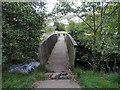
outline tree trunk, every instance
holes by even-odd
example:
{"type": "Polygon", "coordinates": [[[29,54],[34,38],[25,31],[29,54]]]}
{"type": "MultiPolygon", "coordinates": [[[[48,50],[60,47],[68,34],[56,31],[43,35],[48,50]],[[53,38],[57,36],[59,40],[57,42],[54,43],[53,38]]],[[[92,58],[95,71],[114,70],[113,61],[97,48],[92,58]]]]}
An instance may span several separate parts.
{"type": "MultiPolygon", "coordinates": [[[[94,34],[93,39],[93,45],[95,50],[96,46],[96,29],[95,16],[95,6],[93,6],[93,18],[94,28],[94,32],[93,30],[94,34]]],[[[93,66],[93,70],[96,71],[97,71],[97,66],[96,53],[94,49],[92,53],[93,55],[93,64],[92,62],[93,66]]]]}

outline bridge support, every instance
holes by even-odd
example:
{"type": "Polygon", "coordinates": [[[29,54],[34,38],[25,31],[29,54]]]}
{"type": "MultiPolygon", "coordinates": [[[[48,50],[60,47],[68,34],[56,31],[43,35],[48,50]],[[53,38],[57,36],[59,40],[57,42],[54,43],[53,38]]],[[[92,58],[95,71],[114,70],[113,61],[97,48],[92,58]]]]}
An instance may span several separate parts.
{"type": "Polygon", "coordinates": [[[44,67],[48,60],[53,48],[54,48],[55,43],[56,45],[57,39],[57,34],[52,34],[49,36],[44,40],[39,43],[38,51],[39,53],[39,58],[41,66],[42,67],[44,67]]]}

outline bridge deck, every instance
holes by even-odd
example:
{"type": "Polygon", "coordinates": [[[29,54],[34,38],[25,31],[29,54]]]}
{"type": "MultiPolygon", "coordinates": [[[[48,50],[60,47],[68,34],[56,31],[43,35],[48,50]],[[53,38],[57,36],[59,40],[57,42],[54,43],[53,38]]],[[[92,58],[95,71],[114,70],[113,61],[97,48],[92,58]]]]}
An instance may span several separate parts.
{"type": "Polygon", "coordinates": [[[49,68],[50,71],[58,72],[62,72],[63,71],[68,72],[68,69],[66,68],[68,63],[68,57],[67,48],[66,44],[64,40],[64,36],[62,35],[60,35],[58,41],[53,49],[53,50],[50,56],[49,61],[49,66],[48,64],[49,68]]]}

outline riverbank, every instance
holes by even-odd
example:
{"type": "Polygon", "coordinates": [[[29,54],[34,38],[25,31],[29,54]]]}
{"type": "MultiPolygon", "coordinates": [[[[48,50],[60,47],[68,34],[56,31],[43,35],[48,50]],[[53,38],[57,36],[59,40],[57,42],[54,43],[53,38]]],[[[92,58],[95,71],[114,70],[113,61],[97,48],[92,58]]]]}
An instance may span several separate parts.
{"type": "Polygon", "coordinates": [[[2,75],[2,88],[31,88],[31,86],[35,81],[42,80],[46,78],[42,73],[41,71],[40,73],[40,68],[36,68],[35,70],[28,74],[24,74],[9,72],[3,72],[2,75]]]}

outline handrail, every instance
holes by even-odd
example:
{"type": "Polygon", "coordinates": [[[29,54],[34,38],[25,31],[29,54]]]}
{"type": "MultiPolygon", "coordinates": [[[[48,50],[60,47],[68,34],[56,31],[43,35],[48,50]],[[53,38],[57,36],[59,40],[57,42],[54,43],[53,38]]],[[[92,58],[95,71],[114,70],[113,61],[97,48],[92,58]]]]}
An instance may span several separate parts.
{"type": "Polygon", "coordinates": [[[47,39],[48,41],[48,37],[49,39],[52,35],[56,35],[56,33],[53,33],[47,37],[39,43],[39,46],[43,44],[47,39]]]}
{"type": "Polygon", "coordinates": [[[71,68],[72,67],[76,66],[75,65],[75,60],[76,52],[76,48],[78,45],[77,44],[70,34],[66,34],[65,36],[66,44],[67,44],[68,56],[71,68]]]}
{"type": "Polygon", "coordinates": [[[50,35],[49,36],[39,43],[38,52],[39,52],[38,55],[39,53],[39,58],[41,65],[41,66],[45,66],[46,62],[47,62],[50,55],[53,49],[55,44],[56,44],[57,40],[57,34],[54,33],[50,35]]]}
{"type": "Polygon", "coordinates": [[[78,45],[75,40],[74,40],[70,34],[67,34],[71,40],[74,46],[77,47],[78,45]]]}

